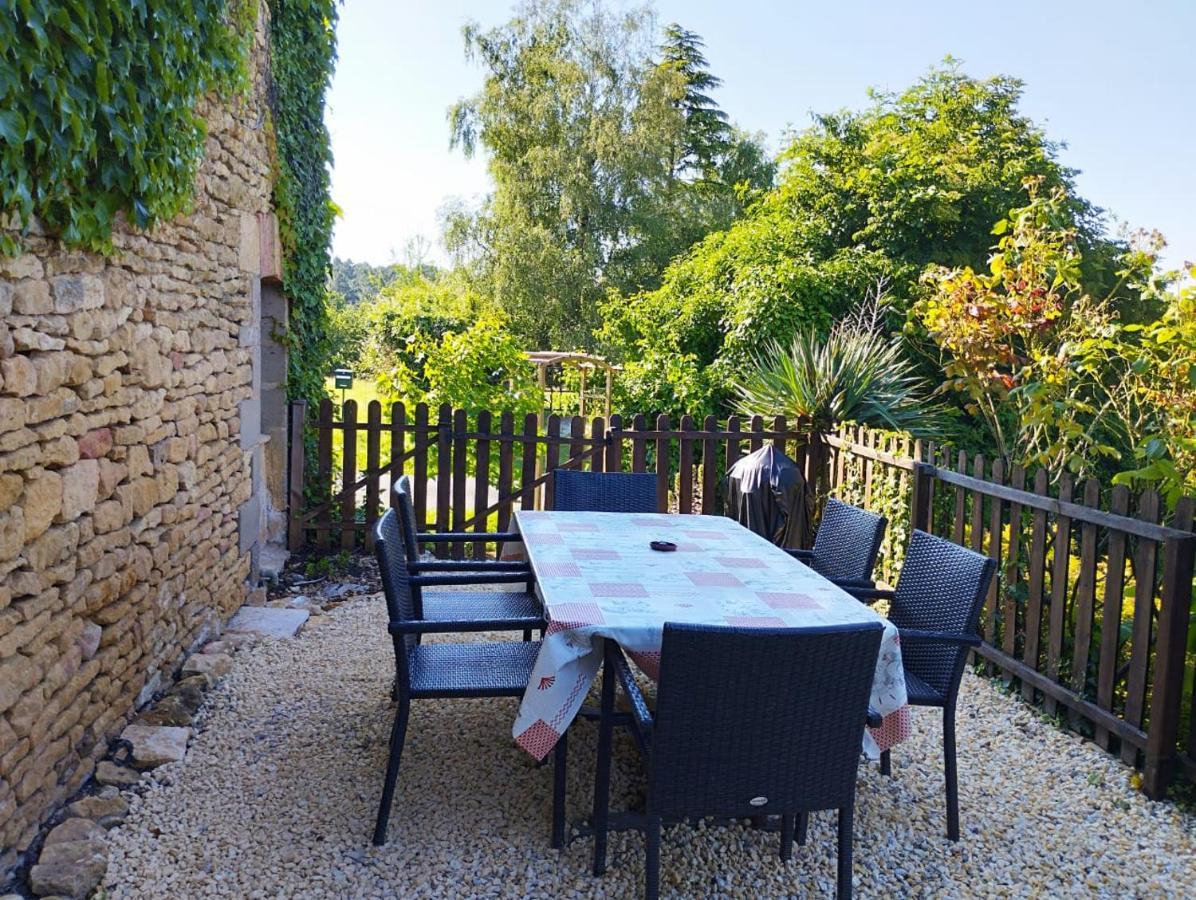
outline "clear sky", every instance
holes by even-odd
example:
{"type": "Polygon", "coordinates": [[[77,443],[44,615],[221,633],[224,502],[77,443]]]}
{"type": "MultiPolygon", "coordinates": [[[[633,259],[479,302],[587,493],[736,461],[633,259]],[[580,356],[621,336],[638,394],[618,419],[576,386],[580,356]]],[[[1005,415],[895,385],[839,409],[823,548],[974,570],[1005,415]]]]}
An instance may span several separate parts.
{"type": "MultiPolygon", "coordinates": [[[[973,75],[1013,74],[1026,82],[1022,109],[1066,145],[1063,162],[1081,170],[1079,192],[1132,227],[1158,228],[1169,239],[1168,263],[1196,260],[1196,24],[1196,0],[1006,0],[996,3],[950,0],[913,0],[907,3],[787,0],[656,0],[661,25],[674,20],[704,36],[712,71],[725,81],[715,97],[740,127],[764,132],[775,152],[787,127],[806,127],[811,112],[866,105],[866,88],[901,89],[950,53],[973,75]]],[[[334,251],[337,256],[375,263],[404,260],[408,242],[419,235],[432,242],[431,260],[442,259],[437,212],[447,197],[484,195],[489,185],[484,161],[448,149],[447,106],[480,88],[482,72],[464,61],[460,29],[471,18],[488,27],[508,20],[513,4],[499,0],[345,0],[339,26],[339,60],[327,111],[335,157],[332,194],[345,213],[335,229],[334,251]]]]}

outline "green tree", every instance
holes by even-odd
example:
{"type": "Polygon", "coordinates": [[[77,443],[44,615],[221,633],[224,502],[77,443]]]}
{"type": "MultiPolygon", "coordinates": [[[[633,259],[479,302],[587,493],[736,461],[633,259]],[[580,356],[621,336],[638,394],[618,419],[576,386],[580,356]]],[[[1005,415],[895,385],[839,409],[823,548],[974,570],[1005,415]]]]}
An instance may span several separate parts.
{"type": "Polygon", "coordinates": [[[337,257],[332,260],[329,284],[329,291],[341,296],[345,302],[351,305],[374,297],[382,288],[405,275],[404,267],[397,264],[385,266],[374,266],[367,263],[341,259],[337,257]]]}
{"type": "Polygon", "coordinates": [[[709,64],[703,52],[704,44],[700,36],[674,22],[665,28],[658,66],[680,77],[682,94],[673,104],[684,118],[681,139],[671,152],[671,168],[676,178],[692,172],[703,178],[718,177],[717,166],[730,149],[732,132],[728,116],[708,93],[721,85],[722,80],[709,71],[709,64]]]}
{"type": "MultiPolygon", "coordinates": [[[[923,293],[918,278],[928,264],[966,265],[986,258],[992,223],[1021,202],[1024,179],[1040,177],[1045,189],[1070,186],[1074,174],[1058,161],[1058,146],[1017,109],[1022,83],[1004,76],[982,80],[970,78],[951,60],[899,94],[873,93],[868,108],[816,116],[812,127],[795,137],[782,156],[778,186],[758,199],[728,230],[712,233],[669,266],[658,289],[606,298],[602,338],[608,351],[636,368],[636,361],[648,360],[642,379],[623,382],[638,393],[626,399],[638,409],[671,393],[655,360],[666,356],[692,360],[692,370],[704,373],[710,412],[727,400],[731,381],[756,348],[773,339],[787,344],[796,332],[812,328],[822,333],[880,278],[888,285],[890,328],[902,323],[910,303],[923,293]]],[[[1100,212],[1070,194],[1066,214],[1084,254],[1084,278],[1089,284],[1109,280],[1119,248],[1102,237],[1100,212]]],[[[907,339],[917,347],[925,335],[911,333],[907,339]]]]}
{"type": "MultiPolygon", "coordinates": [[[[681,192],[692,176],[675,169],[703,159],[714,165],[716,110],[702,92],[714,82],[697,55],[677,45],[678,60],[654,61],[654,18],[646,6],[614,13],[598,0],[531,0],[505,25],[485,31],[473,23],[464,29],[466,53],[487,72],[481,92],[450,109],[452,143],[470,155],[483,145],[496,190],[475,209],[452,205],[444,213],[446,246],[468,267],[479,290],[496,301],[515,330],[535,346],[588,346],[599,320],[598,301],[610,289],[627,292],[655,284],[665,263],[712,227],[723,227],[738,210],[733,190],[681,192]],[[708,208],[727,210],[715,217],[708,208]]],[[[762,154],[736,145],[726,159],[732,171],[749,181],[762,154]]],[[[681,31],[686,46],[696,52],[701,42],[681,31]]]]}
{"type": "Polygon", "coordinates": [[[470,322],[451,322],[425,317],[409,320],[416,330],[395,340],[388,352],[380,353],[376,367],[380,394],[387,403],[402,401],[409,405],[424,401],[434,408],[445,403],[474,415],[485,409],[496,413],[506,410],[519,414],[540,411],[543,401],[533,365],[529,362],[518,338],[509,331],[501,314],[489,312],[470,322]]]}
{"type": "Polygon", "coordinates": [[[729,227],[749,202],[773,185],[777,167],[765,150],[763,135],[751,135],[735,128],[710,94],[722,81],[710,71],[700,36],[674,23],[666,28],[653,75],[668,89],[671,106],[682,119],[676,141],[668,150],[669,178],[642,203],[632,227],[639,240],[623,255],[627,268],[623,289],[645,290],[657,288],[670,261],[709,234],[729,227]]]}

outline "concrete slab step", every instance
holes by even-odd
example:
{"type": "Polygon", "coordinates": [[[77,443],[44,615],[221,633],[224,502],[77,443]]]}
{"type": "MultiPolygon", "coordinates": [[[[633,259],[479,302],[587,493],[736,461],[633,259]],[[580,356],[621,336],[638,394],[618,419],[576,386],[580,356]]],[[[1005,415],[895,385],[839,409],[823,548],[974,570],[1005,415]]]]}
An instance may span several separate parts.
{"type": "Polygon", "coordinates": [[[235,633],[249,633],[270,638],[287,638],[294,637],[308,620],[310,614],[307,610],[266,607],[252,607],[246,606],[237,611],[229,622],[226,630],[235,633]]]}

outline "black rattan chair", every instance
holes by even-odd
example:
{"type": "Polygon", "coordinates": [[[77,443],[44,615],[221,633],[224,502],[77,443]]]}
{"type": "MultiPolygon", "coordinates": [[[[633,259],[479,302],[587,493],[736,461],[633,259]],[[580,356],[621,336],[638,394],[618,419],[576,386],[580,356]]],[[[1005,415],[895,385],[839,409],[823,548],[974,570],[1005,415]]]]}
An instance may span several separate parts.
{"type": "MultiPolygon", "coordinates": [[[[943,709],[943,734],[948,838],[959,841],[959,823],[955,721],[957,696],[969,648],[982,643],[976,632],[979,613],[997,566],[993,559],[916,529],[912,535],[895,591],[851,591],[864,600],[887,597],[890,602],[888,617],[898,629],[909,705],[936,707],[943,709]]],[[[881,772],[891,775],[891,754],[886,749],[881,756],[881,772]]]]}
{"type": "MultiPolygon", "coordinates": [[[[401,476],[394,490],[401,529],[404,556],[410,574],[439,576],[434,584],[467,586],[471,585],[527,582],[527,588],[521,592],[469,591],[437,592],[425,596],[418,582],[411,587],[417,618],[452,621],[474,618],[492,621],[510,619],[519,623],[535,620],[534,628],[545,628],[543,606],[532,589],[533,576],[527,563],[486,561],[420,561],[418,544],[437,541],[456,542],[480,540],[519,540],[519,534],[420,533],[418,529],[407,476],[401,476]]],[[[524,640],[531,640],[531,631],[525,629],[524,640]]]]}
{"type": "MultiPolygon", "coordinates": [[[[512,626],[511,619],[429,620],[418,615],[412,587],[436,582],[445,576],[410,575],[403,557],[397,519],[392,509],[383,516],[376,528],[375,547],[387,604],[396,664],[396,714],[390,738],[388,765],[372,843],[384,845],[412,699],[431,699],[521,696],[526,688],[540,646],[540,642],[420,643],[419,636],[428,633],[502,630],[512,626]]],[[[552,834],[553,846],[564,845],[564,763],[566,739],[564,734],[556,745],[552,834]]],[[[517,627],[536,626],[530,621],[517,627]]]]}
{"type": "Polygon", "coordinates": [[[815,538],[814,547],[809,550],[787,549],[788,553],[797,558],[828,579],[842,586],[873,587],[872,574],[887,525],[887,518],[847,504],[832,498],[827,500],[815,538]]]}
{"type": "Polygon", "coordinates": [[[646,898],[658,897],[661,823],[709,816],[736,818],[781,816],[781,859],[790,859],[796,827],[803,841],[807,814],[817,810],[838,809],[838,890],[841,897],[851,896],[853,811],[860,749],[883,628],[878,623],[799,629],[750,629],[674,624],[665,624],[655,715],[651,715],[615,642],[606,642],[594,816],[594,874],[605,871],[609,811],[610,751],[614,720],[628,725],[648,760],[648,789],[645,815],[619,817],[646,834],[646,898]],[[613,712],[616,681],[629,698],[630,713],[616,717],[613,712]]]}
{"type": "Polygon", "coordinates": [[[555,469],[553,473],[553,509],[559,511],[653,513],[657,511],[656,494],[656,476],[649,473],[604,473],[562,469],[555,469]]]}

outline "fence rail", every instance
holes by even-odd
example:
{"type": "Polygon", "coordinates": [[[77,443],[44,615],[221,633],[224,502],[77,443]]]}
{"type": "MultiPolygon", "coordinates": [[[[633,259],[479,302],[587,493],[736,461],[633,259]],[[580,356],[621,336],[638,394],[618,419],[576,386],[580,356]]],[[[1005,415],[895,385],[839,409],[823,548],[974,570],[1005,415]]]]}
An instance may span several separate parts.
{"type": "MultiPolygon", "coordinates": [[[[551,507],[552,471],[559,467],[656,473],[658,509],[711,515],[721,511],[719,486],[726,469],[741,456],[770,442],[794,458],[829,493],[890,516],[880,567],[882,577],[894,582],[908,537],[914,527],[937,534],[996,558],[999,573],[984,603],[977,660],[1031,701],[1129,763],[1143,765],[1146,792],[1160,797],[1178,770],[1196,783],[1196,637],[1190,623],[1195,545],[1192,498],[1184,498],[1166,523],[1158,494],[1148,490],[1133,497],[1127,488],[1033,471],[892,434],[852,428],[818,442],[782,418],[680,419],[569,418],[480,414],[471,417],[460,409],[392,406],[387,422],[377,401],[368,405],[364,422],[352,400],[343,405],[337,422],[331,401],[324,401],[316,416],[317,482],[329,491],[326,501],[303,507],[303,404],[292,409],[291,545],[352,548],[360,535],[367,548],[391,480],[411,474],[417,519],[433,531],[505,531],[516,508],[551,507]]],[[[490,548],[481,542],[433,548],[439,554],[483,556],[490,548]]]]}

